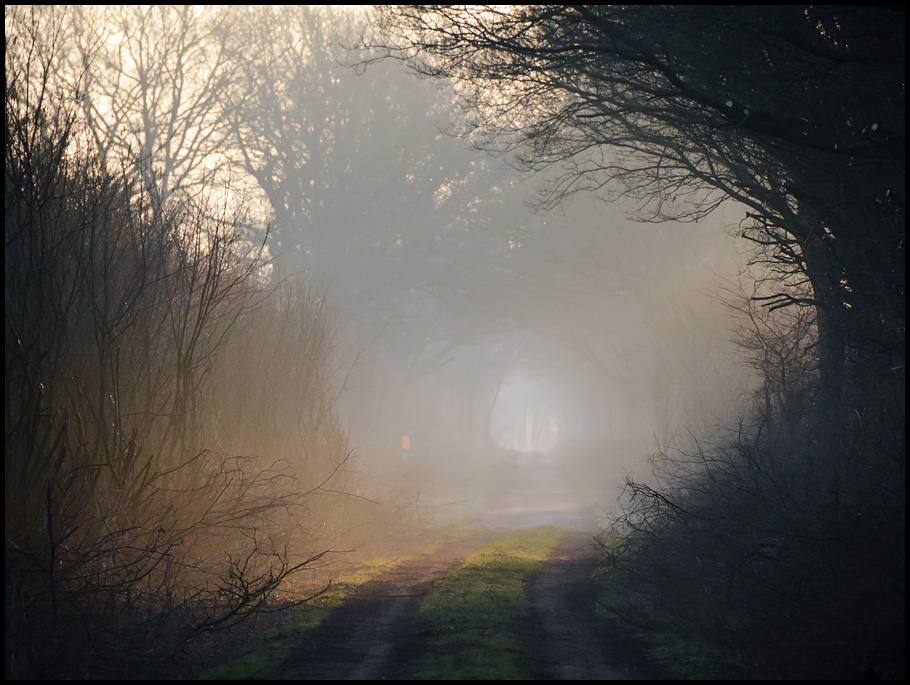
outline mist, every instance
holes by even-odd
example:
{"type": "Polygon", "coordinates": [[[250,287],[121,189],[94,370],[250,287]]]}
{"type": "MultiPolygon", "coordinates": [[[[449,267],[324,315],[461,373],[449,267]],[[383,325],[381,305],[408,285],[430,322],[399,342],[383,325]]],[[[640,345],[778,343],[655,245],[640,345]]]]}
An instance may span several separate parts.
{"type": "MultiPolygon", "coordinates": [[[[640,223],[630,202],[583,191],[552,208],[538,208],[541,187],[555,180],[544,173],[520,174],[506,157],[482,153],[472,135],[455,135],[464,122],[459,90],[452,82],[416,79],[394,60],[376,61],[351,49],[369,28],[370,15],[340,7],[192,8],[150,11],[116,6],[20,14],[38,42],[59,40],[54,88],[73,89],[72,115],[85,134],[84,152],[104,168],[124,171],[123,192],[160,232],[152,259],[145,227],[126,227],[99,267],[76,248],[72,279],[101,268],[109,280],[86,295],[90,303],[118,293],[123,313],[100,304],[66,316],[97,324],[61,347],[98,351],[98,361],[73,368],[74,388],[60,391],[61,403],[85,417],[72,396],[120,398],[94,409],[97,423],[81,429],[115,445],[131,434],[152,453],[180,464],[190,449],[271,468],[285,463],[317,531],[301,532],[314,552],[320,544],[368,550],[423,526],[461,524],[504,526],[561,523],[594,531],[603,527],[628,477],[649,478],[651,456],[692,440],[733,414],[755,384],[732,337],[736,289],[749,259],[731,233],[744,209],[728,204],[697,223],[640,223]],[[132,274],[125,270],[131,239],[143,250],[132,274]]],[[[22,273],[38,267],[23,252],[22,273]]]]}
{"type": "MultiPolygon", "coordinates": [[[[130,6],[10,6],[6,19],[6,555],[8,650],[18,654],[7,676],[88,677],[108,658],[121,665],[131,639],[153,661],[178,653],[192,640],[272,609],[305,606],[338,569],[409,555],[425,544],[552,524],[594,541],[620,592],[600,603],[634,626],[642,614],[664,630],[707,645],[756,673],[816,675],[829,646],[785,638],[781,622],[801,639],[819,625],[846,626],[827,643],[858,644],[872,663],[903,624],[887,603],[902,592],[904,414],[903,33],[888,36],[879,70],[869,38],[885,26],[878,7],[840,18],[838,8],[555,6],[538,17],[538,6],[130,6]],[[882,570],[881,593],[857,581],[882,570]],[[843,596],[852,619],[830,618],[843,596]],[[783,642],[793,645],[790,661],[775,666],[783,642]]],[[[830,672],[853,673],[844,656],[830,672]]]]}
{"type": "MultiPolygon", "coordinates": [[[[402,233],[435,232],[431,252],[399,250],[398,260],[358,265],[357,272],[377,284],[402,278],[401,263],[434,266],[418,272],[412,286],[394,291],[375,309],[389,313],[366,328],[359,298],[338,309],[340,338],[344,347],[346,330],[358,330],[373,347],[351,349],[347,358],[354,358],[340,400],[341,414],[366,468],[381,476],[387,468],[435,502],[473,500],[482,508],[496,505],[485,501],[488,484],[517,469],[547,470],[549,482],[577,507],[611,507],[628,472],[646,476],[649,455],[682,437],[681,425],[711,427],[732,409],[748,375],[737,367],[737,350],[729,339],[734,317],[718,296],[728,279],[737,279],[744,262],[719,219],[704,225],[641,226],[629,221],[620,210],[582,198],[557,216],[533,214],[522,204],[535,191],[532,183],[508,179],[510,197],[497,199],[509,225],[496,225],[479,211],[471,219],[485,227],[401,225],[402,233]],[[445,240],[453,229],[460,233],[458,242],[445,240]]],[[[549,523],[544,513],[534,520],[549,523]]]]}
{"type": "MultiPolygon", "coordinates": [[[[521,175],[499,160],[468,149],[471,140],[444,134],[454,128],[458,115],[452,85],[416,80],[394,63],[377,63],[361,72],[333,65],[332,88],[317,115],[339,125],[326,138],[357,141],[344,151],[348,165],[340,175],[320,179],[326,193],[308,192],[308,204],[317,208],[299,229],[278,213],[272,218],[283,243],[275,249],[281,269],[325,286],[326,300],[337,317],[339,414],[355,451],[357,467],[379,482],[390,482],[420,497],[428,516],[467,516],[481,522],[485,511],[501,509],[489,494],[508,473],[523,469],[545,474],[573,510],[593,528],[595,511],[612,508],[628,473],[647,476],[649,456],[691,431],[718,423],[757,380],[740,366],[741,356],[732,341],[733,316],[719,294],[738,281],[749,257],[730,235],[744,210],[730,205],[698,224],[643,224],[632,219],[633,205],[584,194],[550,212],[531,208],[546,177],[521,175]],[[394,94],[394,119],[386,118],[390,92],[394,94]]],[[[532,520],[550,522],[544,512],[532,520]]]]}

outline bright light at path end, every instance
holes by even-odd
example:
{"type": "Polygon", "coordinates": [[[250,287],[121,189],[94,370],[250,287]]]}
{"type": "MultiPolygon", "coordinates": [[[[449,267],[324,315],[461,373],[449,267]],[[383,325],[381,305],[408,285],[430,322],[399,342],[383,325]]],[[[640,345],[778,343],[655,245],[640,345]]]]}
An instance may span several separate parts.
{"type": "Polygon", "coordinates": [[[490,438],[502,448],[522,452],[547,452],[555,448],[559,435],[559,419],[550,402],[549,394],[543,384],[531,380],[523,376],[510,381],[501,391],[493,408],[490,421],[490,438]]]}

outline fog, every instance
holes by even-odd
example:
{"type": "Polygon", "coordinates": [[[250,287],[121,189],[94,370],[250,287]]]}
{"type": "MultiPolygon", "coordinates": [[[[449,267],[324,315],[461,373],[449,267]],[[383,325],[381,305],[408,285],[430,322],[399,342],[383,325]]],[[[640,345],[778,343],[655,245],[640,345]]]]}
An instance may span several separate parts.
{"type": "Polygon", "coordinates": [[[612,572],[600,603],[621,620],[713,647],[747,671],[776,677],[892,673],[902,675],[903,637],[905,396],[904,369],[904,34],[889,8],[718,6],[499,6],[482,10],[443,6],[375,6],[373,13],[345,6],[32,5],[7,7],[5,236],[7,676],[84,677],[137,656],[161,664],[202,634],[235,626],[252,615],[306,603],[337,574],[459,542],[476,543],[496,530],[551,524],[584,531],[612,572]]]}
{"type": "MultiPolygon", "coordinates": [[[[136,169],[135,182],[165,207],[190,208],[203,221],[176,229],[203,262],[228,247],[217,277],[252,260],[258,274],[215,308],[206,350],[195,362],[179,361],[194,374],[154,399],[115,407],[124,427],[142,415],[163,417],[196,408],[176,432],[214,453],[288,461],[305,493],[330,474],[338,491],[397,509],[418,501],[421,522],[505,523],[488,517],[511,511],[517,524],[552,521],[570,511],[578,525],[594,526],[613,506],[628,474],[647,479],[649,458],[720,424],[753,385],[731,340],[738,322],[720,294],[733,292],[747,261],[733,235],[744,210],[726,204],[699,223],[638,223],[634,202],[593,192],[573,195],[546,211],[534,208],[547,174],[520,175],[504,157],[479,152],[471,135],[455,135],[463,123],[460,93],[450,82],[416,79],[395,61],[362,62],[373,55],[352,51],[369,15],[329,6],[144,10],[113,6],[43,13],[64,28],[56,79],[76,93],[82,123],[109,168],[136,169]],[[234,217],[230,234],[212,234],[204,222],[220,216],[234,217]],[[234,387],[242,378],[245,392],[235,397],[234,387]]],[[[138,354],[106,361],[140,377],[146,372],[138,354]]],[[[190,360],[197,353],[176,336],[176,359],[190,360]]],[[[180,331],[198,299],[191,279],[180,331]]],[[[104,386],[105,373],[85,370],[88,385],[104,386]]],[[[157,307],[173,308],[173,296],[165,294],[157,307]]],[[[149,444],[175,439],[168,429],[149,444]]],[[[117,389],[91,392],[116,397],[117,389]]]]}
{"type": "MultiPolygon", "coordinates": [[[[280,273],[303,273],[307,282],[325,288],[326,300],[337,318],[339,414],[354,451],[356,467],[372,481],[418,494],[427,514],[466,516],[480,521],[514,490],[534,490],[512,508],[534,508],[546,480],[568,508],[584,509],[586,520],[613,506],[628,472],[646,478],[650,454],[720,421],[750,384],[731,339],[734,322],[718,294],[737,279],[747,260],[731,233],[743,210],[726,206],[700,223],[642,224],[629,217],[635,205],[582,194],[552,212],[531,210],[542,177],[521,177],[503,161],[468,149],[471,140],[444,135],[458,121],[453,91],[447,86],[415,79],[394,63],[372,64],[363,73],[326,61],[319,68],[331,70],[331,86],[313,113],[328,127],[319,137],[329,158],[307,189],[305,206],[273,211],[274,251],[280,273]],[[522,470],[539,474],[540,484],[526,482],[522,470]]],[[[273,153],[292,164],[297,148],[289,144],[273,153]]],[[[532,521],[548,522],[544,510],[532,521]]]]}
{"type": "MultiPolygon", "coordinates": [[[[354,298],[338,305],[342,366],[347,375],[339,407],[362,466],[382,478],[416,478],[414,485],[433,503],[482,499],[500,470],[547,470],[553,487],[576,506],[611,506],[629,471],[646,477],[648,455],[678,437],[685,418],[689,431],[719,421],[744,376],[735,369],[737,350],[730,344],[731,316],[716,298],[724,279],[737,276],[742,259],[720,220],[701,225],[655,227],[633,224],[616,208],[583,197],[559,215],[542,217],[527,210],[521,202],[534,192],[533,184],[515,181],[507,206],[497,208],[512,225],[467,229],[456,245],[445,241],[448,226],[403,225],[403,232],[439,232],[432,252],[356,266],[358,277],[378,284],[402,278],[401,261],[434,265],[417,275],[416,286],[390,290],[383,300],[354,298]],[[507,247],[508,235],[522,235],[521,246],[507,247]],[[545,453],[545,462],[527,458],[530,453],[545,453]],[[560,481],[574,480],[570,493],[560,481]]],[[[331,302],[333,289],[347,287],[343,276],[325,276],[331,302]]],[[[523,474],[514,474],[505,487],[521,489],[523,474]]]]}
{"type": "MultiPolygon", "coordinates": [[[[710,425],[729,409],[743,378],[731,340],[729,312],[714,296],[727,278],[735,281],[745,262],[729,232],[743,212],[727,207],[698,224],[641,224],[628,217],[634,205],[583,194],[552,212],[537,212],[529,208],[544,177],[521,177],[503,161],[469,149],[471,140],[445,135],[459,122],[454,90],[448,85],[417,80],[392,62],[355,70],[338,63],[352,60],[339,44],[355,40],[358,26],[346,12],[306,10],[310,40],[327,51],[313,54],[291,74],[276,71],[270,77],[286,79],[285,113],[307,123],[307,127],[265,130],[267,122],[249,122],[243,145],[269,157],[252,171],[269,170],[271,177],[256,176],[259,191],[268,198],[275,280],[294,274],[323,292],[337,327],[334,381],[341,393],[336,407],[353,449],[355,468],[377,487],[420,496],[426,516],[482,518],[515,490],[533,490],[512,507],[533,509],[546,484],[591,524],[596,511],[612,507],[628,472],[646,477],[649,455],[680,437],[677,432],[710,425]],[[538,473],[541,484],[525,482],[521,471],[538,473]]],[[[253,84],[251,102],[273,95],[269,81],[253,84]]],[[[240,115],[252,117],[261,113],[252,106],[240,115]]],[[[532,520],[546,523],[546,511],[532,520]]]]}

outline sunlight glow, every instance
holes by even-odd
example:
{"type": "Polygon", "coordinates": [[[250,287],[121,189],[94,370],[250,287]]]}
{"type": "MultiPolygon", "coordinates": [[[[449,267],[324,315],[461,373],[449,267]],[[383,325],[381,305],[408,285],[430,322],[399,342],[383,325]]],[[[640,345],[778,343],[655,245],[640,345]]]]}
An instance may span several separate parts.
{"type": "Polygon", "coordinates": [[[559,420],[549,402],[547,390],[541,383],[522,376],[510,382],[501,392],[493,409],[490,422],[490,436],[496,444],[503,448],[520,452],[549,452],[556,446],[559,436],[559,420]]]}

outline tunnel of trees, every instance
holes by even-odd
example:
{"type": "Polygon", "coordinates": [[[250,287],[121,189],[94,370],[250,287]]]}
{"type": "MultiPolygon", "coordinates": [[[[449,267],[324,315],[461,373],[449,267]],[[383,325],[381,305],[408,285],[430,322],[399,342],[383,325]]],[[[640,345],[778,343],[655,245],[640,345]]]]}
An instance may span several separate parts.
{"type": "Polygon", "coordinates": [[[603,609],[635,630],[677,634],[704,646],[746,675],[768,677],[902,677],[904,653],[905,256],[904,15],[902,6],[428,6],[379,6],[368,13],[323,6],[12,6],[6,11],[5,340],[6,676],[87,677],[166,657],[205,634],[270,609],[291,578],[378,530],[388,540],[413,532],[412,493],[396,478],[435,465],[457,476],[502,449],[562,448],[606,500],[615,497],[603,465],[619,471],[654,450],[646,477],[629,475],[610,526],[600,537],[609,588],[603,609]],[[734,239],[750,249],[742,274],[721,289],[698,279],[695,265],[729,266],[734,239]],[[720,214],[736,217],[733,238],[709,227],[720,214]],[[428,460],[401,462],[402,435],[428,460]],[[707,305],[690,294],[705,286],[722,302],[707,305]],[[534,181],[534,214],[525,208],[534,181]]]}

